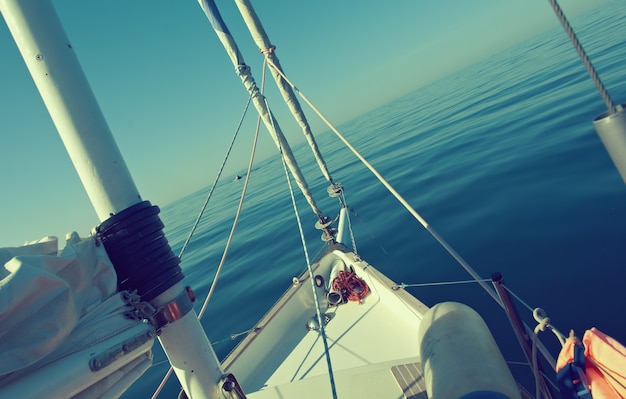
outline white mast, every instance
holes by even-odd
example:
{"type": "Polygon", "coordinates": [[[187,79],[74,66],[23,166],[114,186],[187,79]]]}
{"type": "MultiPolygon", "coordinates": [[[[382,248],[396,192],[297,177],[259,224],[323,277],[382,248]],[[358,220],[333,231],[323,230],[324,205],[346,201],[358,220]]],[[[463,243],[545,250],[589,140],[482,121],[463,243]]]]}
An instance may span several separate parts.
{"type": "Polygon", "coordinates": [[[162,225],[158,217],[158,208],[142,200],[110,131],[69,41],[52,5],[49,0],[0,0],[0,9],[85,188],[101,222],[99,235],[118,273],[118,285],[128,284],[128,290],[135,289],[155,310],[146,314],[160,330],[160,341],[186,393],[193,398],[221,398],[219,384],[225,374],[193,310],[189,296],[180,283],[183,277],[176,256],[168,257],[171,250],[162,233],[162,225]],[[148,259],[143,262],[119,265],[114,259],[126,253],[131,245],[139,242],[137,237],[119,238],[134,229],[138,230],[137,236],[144,234],[136,221],[124,220],[122,216],[130,212],[135,215],[148,212],[149,227],[157,226],[157,238],[164,244],[157,250],[165,252],[166,261],[161,263],[148,259]],[[122,279],[120,272],[128,273],[130,277],[122,279]],[[123,234],[115,234],[120,232],[120,225],[124,225],[123,234]],[[138,279],[139,288],[133,286],[138,279]]]}

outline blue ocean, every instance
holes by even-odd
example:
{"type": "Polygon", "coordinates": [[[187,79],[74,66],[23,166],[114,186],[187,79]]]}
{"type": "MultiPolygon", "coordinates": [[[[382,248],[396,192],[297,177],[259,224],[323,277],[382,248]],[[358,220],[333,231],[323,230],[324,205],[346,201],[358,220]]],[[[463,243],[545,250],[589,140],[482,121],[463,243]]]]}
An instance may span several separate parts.
{"type": "MultiPolygon", "coordinates": [[[[561,27],[540,34],[338,127],[347,138],[455,250],[484,278],[501,271],[510,290],[524,301],[515,303],[528,325],[535,325],[527,306],[544,308],[554,326],[566,334],[572,329],[580,336],[593,326],[626,344],[626,243],[626,188],[593,128],[592,121],[607,109],[561,27]]],[[[219,358],[223,358],[239,340],[230,336],[250,329],[307,265],[279,155],[259,162],[253,169],[241,219],[220,280],[202,322],[219,358]]],[[[349,205],[357,250],[362,257],[398,283],[415,284],[470,280],[469,276],[353,155],[345,150],[331,131],[318,135],[318,143],[335,181],[342,182],[349,205]]],[[[191,285],[202,303],[209,289],[224,249],[244,183],[230,175],[223,177],[182,259],[187,285],[191,285]]],[[[626,102],[626,1],[613,1],[573,20],[572,24],[615,103],[626,102]]],[[[488,323],[515,373],[524,359],[502,311],[476,283],[406,288],[429,306],[447,300],[464,302],[478,310],[488,323]]],[[[167,237],[178,254],[208,194],[209,187],[162,208],[167,237]]],[[[326,196],[327,183],[321,176],[305,142],[293,148],[321,209],[334,219],[339,209],[337,200],[326,196]]],[[[170,365],[156,343],[154,365],[124,397],[150,397],[170,365]]],[[[297,192],[297,201],[311,258],[324,248],[311,210],[297,192]]],[[[160,397],[175,397],[180,389],[176,377],[171,378],[160,397]]],[[[550,333],[544,333],[543,340],[556,357],[560,345],[550,333]]]]}

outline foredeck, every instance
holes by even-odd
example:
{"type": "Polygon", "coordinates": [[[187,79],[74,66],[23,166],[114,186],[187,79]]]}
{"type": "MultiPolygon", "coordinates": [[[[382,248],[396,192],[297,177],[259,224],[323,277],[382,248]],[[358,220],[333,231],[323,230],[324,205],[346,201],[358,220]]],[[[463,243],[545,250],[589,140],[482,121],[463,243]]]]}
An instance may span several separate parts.
{"type": "MultiPolygon", "coordinates": [[[[335,375],[337,394],[338,398],[383,398],[406,399],[428,399],[421,369],[421,363],[412,363],[400,365],[392,365],[392,363],[382,363],[345,370],[339,370],[335,375]]],[[[288,398],[316,399],[332,397],[328,375],[319,375],[310,378],[276,386],[271,386],[259,391],[247,394],[250,399],[288,398]]]]}
{"type": "MultiPolygon", "coordinates": [[[[348,266],[352,266],[358,275],[366,281],[372,292],[361,303],[351,302],[323,310],[331,317],[325,329],[336,387],[341,397],[420,398],[424,390],[419,355],[417,333],[422,316],[427,310],[426,306],[402,290],[392,291],[393,282],[369,265],[355,258],[353,254],[334,251],[321,260],[313,273],[327,277],[333,260],[340,259],[348,266]]],[[[242,343],[244,351],[234,351],[225,362],[225,367],[237,377],[249,398],[282,397],[314,398],[331,397],[330,382],[323,342],[319,330],[308,331],[306,323],[315,315],[308,276],[301,276],[301,283],[293,287],[259,323],[260,331],[242,343]]]]}

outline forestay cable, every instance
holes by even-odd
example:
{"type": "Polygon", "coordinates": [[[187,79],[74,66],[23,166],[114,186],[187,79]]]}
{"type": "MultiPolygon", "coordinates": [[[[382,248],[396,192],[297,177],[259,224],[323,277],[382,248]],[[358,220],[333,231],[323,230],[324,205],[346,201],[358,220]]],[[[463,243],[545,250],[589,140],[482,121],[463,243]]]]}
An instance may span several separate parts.
{"type": "Polygon", "coordinates": [[[478,281],[476,280],[451,281],[446,282],[442,282],[420,283],[408,284],[402,283],[394,285],[391,287],[393,290],[397,290],[401,288],[416,287],[444,286],[445,285],[455,285],[462,284],[477,283],[481,281],[487,282],[492,280],[490,279],[483,279],[478,281]]]}

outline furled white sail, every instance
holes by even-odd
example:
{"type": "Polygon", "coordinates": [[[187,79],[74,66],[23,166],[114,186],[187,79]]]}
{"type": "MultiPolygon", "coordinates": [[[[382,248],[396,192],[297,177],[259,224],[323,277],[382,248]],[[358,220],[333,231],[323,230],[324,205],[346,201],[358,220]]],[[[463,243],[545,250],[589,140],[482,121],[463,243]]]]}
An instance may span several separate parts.
{"type": "Polygon", "coordinates": [[[0,249],[0,309],[0,382],[0,397],[71,397],[81,393],[87,397],[99,397],[109,390],[125,389],[151,365],[151,346],[155,335],[151,326],[125,316],[132,308],[125,297],[117,292],[116,273],[103,247],[92,238],[82,240],[74,233],[68,237],[66,248],[59,252],[57,237],[48,237],[21,247],[0,249]],[[63,378],[64,384],[58,384],[59,378],[63,378]]]}
{"type": "Polygon", "coordinates": [[[296,161],[292,151],[277,121],[276,121],[268,107],[264,97],[260,92],[253,78],[248,65],[246,65],[234,39],[220,15],[216,5],[213,0],[199,0],[199,3],[211,23],[214,30],[225,49],[236,69],[236,71],[246,89],[250,94],[252,102],[257,110],[276,145],[281,152],[286,164],[299,187],[313,211],[323,223],[327,220],[317,205],[310,191],[307,183],[296,161]]]}
{"type": "Polygon", "coordinates": [[[249,0],[234,0],[250,32],[255,43],[268,60],[271,66],[270,70],[275,80],[281,94],[285,102],[295,119],[299,124],[317,162],[321,172],[331,184],[333,180],[313,135],[311,128],[297,98],[288,82],[283,78],[281,65],[275,51],[275,49],[254,10],[249,0]]]}

